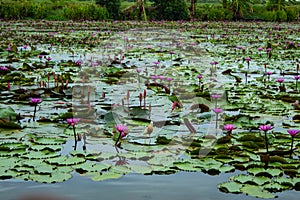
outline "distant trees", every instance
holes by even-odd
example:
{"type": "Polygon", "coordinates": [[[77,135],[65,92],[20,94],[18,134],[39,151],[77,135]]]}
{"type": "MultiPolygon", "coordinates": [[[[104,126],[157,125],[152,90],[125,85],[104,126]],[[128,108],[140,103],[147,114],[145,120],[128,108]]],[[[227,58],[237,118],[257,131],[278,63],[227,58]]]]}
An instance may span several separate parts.
{"type": "Polygon", "coordinates": [[[121,1],[119,0],[96,0],[96,4],[101,5],[99,6],[105,7],[108,13],[110,18],[114,19],[118,19],[120,15],[120,11],[121,1]]]}
{"type": "Polygon", "coordinates": [[[162,19],[169,20],[187,20],[191,17],[189,17],[189,13],[185,0],[153,0],[154,2],[154,6],[156,7],[155,12],[156,10],[156,18],[160,20],[162,19]]]}
{"type": "Polygon", "coordinates": [[[296,1],[294,0],[268,0],[267,3],[267,8],[268,10],[277,11],[285,10],[286,6],[290,3],[296,3],[296,1]]]}
{"type": "Polygon", "coordinates": [[[254,2],[251,0],[222,0],[222,2],[223,8],[228,9],[232,12],[232,15],[234,20],[241,19],[243,18],[244,13],[246,10],[251,11],[252,11],[252,6],[250,5],[254,2]]]}

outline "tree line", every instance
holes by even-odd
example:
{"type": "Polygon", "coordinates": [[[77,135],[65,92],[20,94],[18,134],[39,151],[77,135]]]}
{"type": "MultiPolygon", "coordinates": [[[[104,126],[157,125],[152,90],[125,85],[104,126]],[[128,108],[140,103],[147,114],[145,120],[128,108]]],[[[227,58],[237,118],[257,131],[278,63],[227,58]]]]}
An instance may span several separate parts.
{"type": "Polygon", "coordinates": [[[126,1],[122,0],[39,0],[32,1],[30,0],[0,0],[0,18],[5,19],[37,19],[60,20],[105,20],[109,19],[114,20],[199,20],[203,21],[212,20],[252,20],[275,21],[295,21],[299,20],[300,6],[299,1],[293,0],[130,0],[126,1]]]}

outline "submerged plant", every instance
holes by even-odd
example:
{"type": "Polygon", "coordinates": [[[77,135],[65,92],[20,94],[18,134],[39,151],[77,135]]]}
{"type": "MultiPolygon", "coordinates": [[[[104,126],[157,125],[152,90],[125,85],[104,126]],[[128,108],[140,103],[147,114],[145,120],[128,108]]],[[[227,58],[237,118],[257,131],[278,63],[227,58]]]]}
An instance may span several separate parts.
{"type": "Polygon", "coordinates": [[[39,98],[31,98],[30,101],[30,105],[31,103],[34,107],[34,109],[33,122],[35,120],[36,112],[36,108],[39,103],[41,103],[41,99],[39,98]]]}
{"type": "Polygon", "coordinates": [[[259,128],[260,130],[264,131],[265,143],[267,154],[269,152],[268,149],[268,142],[267,131],[271,130],[274,128],[270,125],[260,125],[259,128]]]}
{"type": "Polygon", "coordinates": [[[293,150],[294,137],[300,132],[300,130],[294,130],[290,129],[286,131],[291,135],[292,138],[290,150],[290,158],[292,156],[293,150]]]}

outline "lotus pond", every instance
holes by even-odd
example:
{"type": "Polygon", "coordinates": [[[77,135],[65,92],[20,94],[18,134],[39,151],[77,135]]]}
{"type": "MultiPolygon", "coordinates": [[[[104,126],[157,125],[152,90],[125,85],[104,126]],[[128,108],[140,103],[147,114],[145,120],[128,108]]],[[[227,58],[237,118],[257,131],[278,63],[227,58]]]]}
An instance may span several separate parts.
{"type": "Polygon", "coordinates": [[[291,23],[244,22],[150,22],[38,21],[1,21],[0,46],[0,92],[0,176],[1,196],[9,200],[25,192],[44,190],[62,194],[75,199],[98,199],[99,195],[109,199],[124,197],[135,199],[194,199],[200,196],[204,199],[228,199],[283,198],[296,199],[300,188],[300,138],[298,133],[300,129],[299,86],[300,25],[291,23]]]}

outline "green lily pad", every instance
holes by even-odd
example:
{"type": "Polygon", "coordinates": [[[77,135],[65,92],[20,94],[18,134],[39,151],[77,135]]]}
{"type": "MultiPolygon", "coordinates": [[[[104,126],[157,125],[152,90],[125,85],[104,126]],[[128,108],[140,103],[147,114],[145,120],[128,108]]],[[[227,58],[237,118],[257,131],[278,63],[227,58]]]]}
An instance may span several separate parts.
{"type": "Polygon", "coordinates": [[[261,186],[249,185],[244,185],[241,189],[242,193],[247,194],[247,195],[259,198],[267,199],[271,198],[275,198],[276,196],[271,193],[267,191],[262,189],[261,186]]]}
{"type": "Polygon", "coordinates": [[[235,194],[241,193],[241,191],[242,185],[238,183],[234,182],[224,182],[226,183],[219,184],[218,187],[220,191],[227,193],[237,193],[235,194]]]}
{"type": "Polygon", "coordinates": [[[123,175],[119,173],[111,172],[106,172],[102,174],[98,173],[92,177],[92,180],[95,181],[103,181],[111,179],[118,179],[122,177],[123,175]]]}

